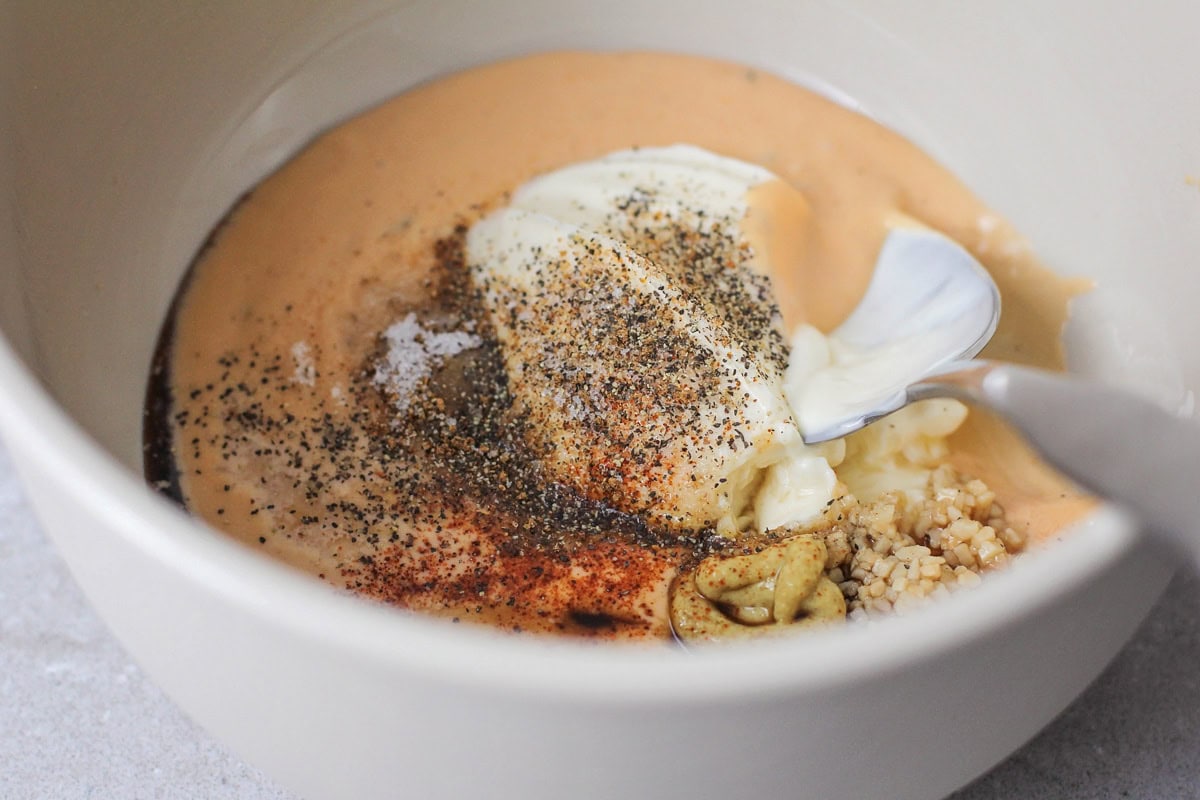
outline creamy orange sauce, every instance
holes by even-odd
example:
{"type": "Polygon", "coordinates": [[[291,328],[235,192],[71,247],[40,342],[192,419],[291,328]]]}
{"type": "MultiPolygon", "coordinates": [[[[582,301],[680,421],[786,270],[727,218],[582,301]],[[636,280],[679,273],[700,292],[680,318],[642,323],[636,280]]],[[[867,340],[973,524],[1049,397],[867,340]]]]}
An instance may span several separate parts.
{"type": "MultiPolygon", "coordinates": [[[[491,512],[472,499],[426,523],[401,522],[398,510],[424,503],[372,448],[388,412],[378,399],[355,389],[384,329],[407,311],[437,300],[438,242],[505,200],[505,195],[533,175],[633,146],[691,144],[766,167],[804,196],[769,183],[756,190],[750,205],[774,211],[746,221],[751,241],[788,269],[774,277],[785,320],[831,330],[852,310],[867,285],[889,212],[897,209],[958,240],[987,266],[1001,287],[1005,313],[986,356],[1061,369],[1060,335],[1070,296],[1083,288],[1041,268],[1017,236],[944,169],[906,140],[857,114],[776,77],[737,65],[694,57],[638,53],[552,53],[491,65],[422,85],[324,134],[261,185],[236,209],[195,266],[176,310],[171,359],[180,489],[188,507],[225,533],[330,582],[409,607],[516,628],[589,632],[590,615],[609,616],[621,623],[604,635],[666,636],[666,587],[681,557],[678,547],[645,548],[620,540],[574,552],[573,562],[510,551],[480,524],[491,512]],[[334,440],[363,467],[352,471],[322,461],[322,449],[334,440]],[[789,212],[793,227],[762,224],[789,212]],[[488,573],[472,585],[467,578],[482,563],[488,573]]],[[[956,465],[992,484],[1013,520],[1043,539],[1086,512],[1089,504],[1043,467],[1007,430],[980,413],[954,439],[956,465]]]]}

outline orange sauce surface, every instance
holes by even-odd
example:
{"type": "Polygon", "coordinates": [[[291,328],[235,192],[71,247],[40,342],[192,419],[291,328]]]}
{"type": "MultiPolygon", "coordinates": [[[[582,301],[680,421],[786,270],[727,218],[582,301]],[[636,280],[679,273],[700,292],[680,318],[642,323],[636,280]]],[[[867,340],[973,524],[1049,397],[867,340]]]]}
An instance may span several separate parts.
{"type": "MultiPolygon", "coordinates": [[[[436,524],[399,523],[388,513],[423,500],[408,496],[387,465],[369,453],[382,411],[353,389],[387,325],[436,294],[437,242],[505,200],[505,195],[533,175],[629,147],[688,143],[764,166],[801,192],[806,203],[792,211],[796,226],[776,231],[750,226],[751,236],[790,267],[774,279],[785,318],[830,330],[853,308],[866,287],[890,210],[901,211],[960,241],[991,270],[1005,299],[1000,329],[985,356],[1061,369],[1060,337],[1069,298],[1082,288],[1041,268],[1018,237],[949,173],[908,141],[870,120],[782,79],[730,63],[674,54],[562,52],[504,62],[433,80],[327,132],[264,182],[234,211],[192,271],[176,313],[170,370],[176,410],[175,449],[187,507],[233,537],[333,583],[407,606],[514,627],[587,632],[591,613],[634,623],[636,635],[665,635],[665,589],[679,554],[615,544],[569,564],[504,550],[460,515],[444,514],[436,524]],[[322,464],[322,448],[334,441],[361,456],[362,470],[322,464]],[[466,580],[480,562],[493,570],[486,579],[466,580]],[[427,589],[389,592],[387,580],[427,589]]],[[[954,438],[955,464],[992,484],[1013,521],[1043,538],[1085,513],[1090,503],[1041,466],[1008,431],[980,413],[954,438]]],[[[768,184],[754,204],[779,202],[768,184]]]]}

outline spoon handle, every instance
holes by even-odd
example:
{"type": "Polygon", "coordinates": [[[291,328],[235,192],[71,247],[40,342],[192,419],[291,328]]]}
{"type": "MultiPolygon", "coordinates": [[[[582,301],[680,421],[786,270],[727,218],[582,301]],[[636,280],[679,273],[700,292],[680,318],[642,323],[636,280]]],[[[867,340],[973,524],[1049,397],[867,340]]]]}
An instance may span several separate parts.
{"type": "Polygon", "coordinates": [[[970,360],[915,384],[909,392],[910,400],[949,395],[988,406],[1000,413],[1021,430],[1046,461],[1085,488],[1129,508],[1153,532],[1200,560],[1200,427],[1195,422],[1172,415],[1152,403],[1128,392],[1032,368],[970,360]]]}

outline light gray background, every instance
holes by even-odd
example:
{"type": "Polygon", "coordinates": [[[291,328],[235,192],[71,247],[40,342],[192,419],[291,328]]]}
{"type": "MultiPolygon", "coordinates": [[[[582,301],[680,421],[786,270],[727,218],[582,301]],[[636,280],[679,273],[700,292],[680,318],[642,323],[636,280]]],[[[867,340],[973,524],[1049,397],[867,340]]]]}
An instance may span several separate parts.
{"type": "MultiPolygon", "coordinates": [[[[88,607],[28,509],[5,452],[0,445],[0,799],[30,798],[120,800],[126,798],[285,799],[293,797],[217,744],[173,706],[128,658],[88,607]]],[[[1200,799],[1200,580],[1189,573],[1176,578],[1151,617],[1104,675],[1046,731],[991,773],[954,796],[952,800],[1149,798],[1200,799]]],[[[1053,658],[1061,654],[1034,653],[1030,657],[1053,658]]]]}

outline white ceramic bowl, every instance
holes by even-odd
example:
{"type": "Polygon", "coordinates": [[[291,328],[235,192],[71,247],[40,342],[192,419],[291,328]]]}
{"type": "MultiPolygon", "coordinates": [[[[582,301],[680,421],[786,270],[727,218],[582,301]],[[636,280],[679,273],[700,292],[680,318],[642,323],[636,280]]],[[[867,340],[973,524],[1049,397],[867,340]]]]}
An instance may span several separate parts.
{"type": "Polygon", "coordinates": [[[149,492],[139,480],[141,400],[154,334],[192,251],[236,197],[324,126],[429,76],[518,52],[561,47],[682,49],[751,62],[821,88],[885,121],[939,157],[1028,235],[1046,262],[1064,273],[1094,276],[1100,288],[1080,304],[1069,336],[1074,368],[1102,379],[1134,381],[1167,403],[1188,403],[1200,366],[1196,347],[1200,324],[1191,306],[1200,293],[1200,188],[1188,181],[1200,168],[1200,106],[1194,100],[1200,6],[1188,0],[1164,0],[1140,11],[1123,2],[713,2],[339,2],[263,0],[217,4],[4,5],[0,11],[0,327],[0,426],[42,520],[89,598],[136,659],[185,710],[244,756],[307,797],[729,797],[926,798],[946,794],[1003,758],[1053,717],[1103,668],[1159,595],[1169,568],[1142,546],[1129,521],[1111,508],[978,589],[909,617],[713,653],[655,652],[506,637],[403,615],[345,598],[223,540],[149,492]]]}

